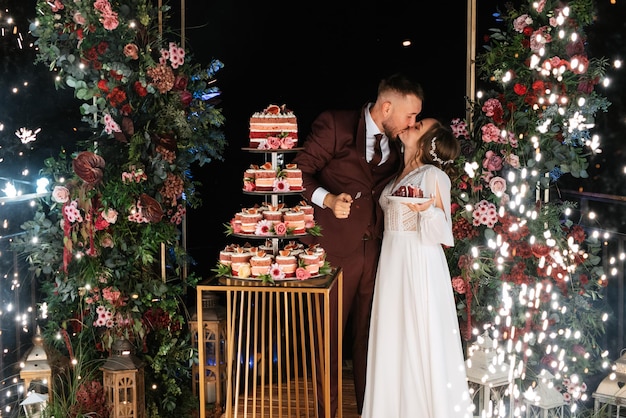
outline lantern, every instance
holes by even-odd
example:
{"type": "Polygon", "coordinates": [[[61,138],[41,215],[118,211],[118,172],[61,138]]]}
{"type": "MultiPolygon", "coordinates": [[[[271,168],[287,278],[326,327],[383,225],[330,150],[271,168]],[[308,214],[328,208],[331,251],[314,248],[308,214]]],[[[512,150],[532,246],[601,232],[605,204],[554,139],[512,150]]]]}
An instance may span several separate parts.
{"type": "Polygon", "coordinates": [[[507,416],[503,413],[506,407],[505,400],[505,396],[512,379],[511,374],[511,368],[509,364],[503,362],[502,357],[498,355],[492,340],[486,332],[478,337],[476,342],[472,344],[468,351],[468,358],[466,361],[466,372],[471,395],[474,402],[477,400],[478,416],[484,416],[485,412],[488,416],[507,416]]]}
{"type": "Polygon", "coordinates": [[[40,418],[47,405],[48,394],[41,394],[36,392],[30,391],[26,397],[20,404],[23,407],[26,418],[40,418]]]}
{"type": "MultiPolygon", "coordinates": [[[[205,402],[218,406],[223,406],[226,393],[227,372],[226,367],[226,309],[218,304],[219,296],[211,292],[203,292],[201,313],[203,326],[202,339],[204,346],[204,359],[199,359],[199,365],[193,364],[192,368],[193,382],[193,393],[197,396],[199,381],[199,373],[203,372],[205,376],[205,402]]],[[[201,310],[197,309],[190,321],[190,327],[193,345],[197,349],[199,341],[198,318],[201,310]]]]}
{"type": "Polygon", "coordinates": [[[36,392],[52,394],[52,370],[50,362],[50,357],[43,343],[43,339],[39,327],[37,327],[37,331],[33,339],[33,347],[27,352],[26,357],[21,365],[20,378],[24,380],[24,390],[27,394],[30,390],[31,383],[40,382],[40,387],[36,392]]]}
{"type": "Polygon", "coordinates": [[[145,399],[144,376],[143,364],[134,354],[132,345],[128,340],[121,338],[113,342],[111,355],[101,368],[103,375],[103,384],[107,403],[111,408],[111,418],[145,418],[145,399]]]}
{"type": "Polygon", "coordinates": [[[597,413],[603,408],[603,403],[606,408],[605,417],[618,417],[622,416],[621,411],[626,411],[626,353],[616,360],[611,373],[601,381],[597,389],[592,395],[594,399],[594,412],[597,413]]]}
{"type": "Polygon", "coordinates": [[[554,386],[553,382],[554,376],[546,370],[541,370],[540,377],[536,388],[529,388],[524,394],[524,401],[527,407],[526,414],[526,418],[563,418],[564,401],[563,396],[554,386]]]}

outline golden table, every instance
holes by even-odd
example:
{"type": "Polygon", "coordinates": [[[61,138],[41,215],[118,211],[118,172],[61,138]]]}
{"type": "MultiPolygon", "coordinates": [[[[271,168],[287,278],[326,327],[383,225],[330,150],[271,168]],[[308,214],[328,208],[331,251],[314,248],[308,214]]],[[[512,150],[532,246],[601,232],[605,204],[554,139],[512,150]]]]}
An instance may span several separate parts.
{"type": "MultiPolygon", "coordinates": [[[[330,274],[304,281],[287,281],[264,285],[261,281],[230,278],[213,278],[197,285],[198,329],[204,329],[202,314],[202,294],[206,291],[226,293],[226,318],[227,372],[226,393],[224,409],[226,418],[237,417],[253,418],[258,417],[318,417],[317,404],[320,395],[314,378],[320,366],[323,377],[322,386],[325,416],[330,417],[330,385],[331,381],[330,358],[331,339],[330,292],[336,287],[338,295],[337,341],[338,347],[338,418],[342,416],[342,273],[340,267],[330,274]]],[[[206,418],[205,390],[199,390],[200,418],[206,418]]],[[[205,344],[198,344],[199,364],[205,364],[205,344]]],[[[204,389],[206,375],[199,373],[199,387],[204,389]]],[[[217,387],[217,400],[222,399],[221,388],[217,387]]]]}

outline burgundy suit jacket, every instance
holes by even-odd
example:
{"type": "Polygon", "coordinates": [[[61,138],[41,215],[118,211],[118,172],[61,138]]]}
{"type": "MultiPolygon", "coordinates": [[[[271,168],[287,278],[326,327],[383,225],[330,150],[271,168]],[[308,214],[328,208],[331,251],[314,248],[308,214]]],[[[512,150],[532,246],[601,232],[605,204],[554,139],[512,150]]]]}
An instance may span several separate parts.
{"type": "Polygon", "coordinates": [[[307,244],[318,243],[330,255],[342,257],[348,255],[360,245],[364,237],[382,238],[383,214],[378,202],[381,191],[397,172],[400,161],[399,141],[395,139],[390,140],[390,155],[386,162],[380,166],[372,168],[366,160],[365,106],[360,110],[336,110],[323,112],[312,123],[311,130],[303,144],[303,149],[298,152],[292,161],[302,170],[303,176],[304,197],[310,201],[314,191],[321,186],[333,194],[348,193],[354,198],[360,191],[361,196],[353,202],[348,219],[337,219],[330,208],[323,209],[315,204],[315,222],[321,226],[321,237],[307,237],[301,240],[307,244]]]}

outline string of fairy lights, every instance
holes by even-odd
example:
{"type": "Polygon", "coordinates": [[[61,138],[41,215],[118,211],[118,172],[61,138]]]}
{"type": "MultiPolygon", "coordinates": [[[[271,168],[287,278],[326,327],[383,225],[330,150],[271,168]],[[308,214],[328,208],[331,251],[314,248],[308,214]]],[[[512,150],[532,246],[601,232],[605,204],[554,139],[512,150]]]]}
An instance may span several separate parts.
{"type": "MultiPolygon", "coordinates": [[[[16,367],[24,348],[31,340],[22,341],[23,337],[30,334],[34,325],[34,306],[20,304],[22,286],[27,277],[27,266],[19,265],[18,258],[9,249],[11,240],[19,231],[19,225],[27,208],[35,206],[37,199],[49,193],[49,180],[33,178],[38,169],[30,167],[20,167],[21,159],[28,156],[28,152],[43,129],[36,126],[9,126],[3,120],[3,107],[10,107],[11,98],[21,94],[30,84],[25,80],[20,86],[0,84],[8,91],[0,91],[0,269],[0,354],[0,416],[15,416],[17,400],[24,391],[16,367]],[[14,332],[14,344],[4,337],[9,331],[14,332]],[[6,363],[9,358],[12,364],[6,363]]],[[[28,35],[7,8],[0,8],[0,47],[18,54],[35,48],[33,42],[27,40],[28,35]]],[[[516,304],[531,304],[543,294],[551,292],[546,288],[526,288],[514,300],[506,286],[502,286],[502,307],[496,319],[503,322],[509,321],[510,307],[516,304]]],[[[626,255],[621,253],[617,255],[610,255],[605,263],[609,266],[608,277],[617,277],[623,273],[621,267],[626,255]]],[[[522,369],[520,356],[502,356],[502,362],[508,362],[512,374],[522,369]]],[[[595,135],[588,145],[594,152],[601,152],[599,135],[595,135]]],[[[611,239],[612,233],[598,229],[593,233],[608,243],[611,239]]],[[[504,347],[503,352],[519,354],[521,347],[504,347]]],[[[515,206],[517,201],[513,200],[510,207],[521,213],[529,209],[515,206]]],[[[490,246],[506,251],[506,245],[491,241],[490,246]]],[[[613,60],[613,69],[621,69],[621,60],[613,60]]],[[[596,220],[597,214],[591,211],[585,215],[591,220],[596,220]]],[[[566,360],[561,360],[558,369],[567,369],[566,360]]],[[[553,306],[554,310],[563,309],[556,299],[553,306]]],[[[520,198],[533,190],[519,191],[520,198]]],[[[610,366],[609,353],[606,353],[606,368],[610,366]]],[[[602,85],[609,89],[610,83],[608,77],[602,85]]],[[[584,402],[586,394],[580,393],[580,397],[584,402]]],[[[475,168],[468,166],[468,172],[475,168]]],[[[577,331],[572,331],[573,339],[577,331]]],[[[547,338],[544,334],[537,338],[547,338]]]]}

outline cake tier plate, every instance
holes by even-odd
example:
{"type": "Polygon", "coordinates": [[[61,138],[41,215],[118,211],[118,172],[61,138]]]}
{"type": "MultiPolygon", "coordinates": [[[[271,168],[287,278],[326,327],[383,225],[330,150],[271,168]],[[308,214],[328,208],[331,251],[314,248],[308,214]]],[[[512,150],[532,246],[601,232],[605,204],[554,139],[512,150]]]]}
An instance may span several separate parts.
{"type": "Polygon", "coordinates": [[[247,152],[258,153],[292,153],[297,152],[303,148],[301,147],[296,147],[288,149],[263,149],[247,147],[243,147],[242,150],[247,152]]]}

